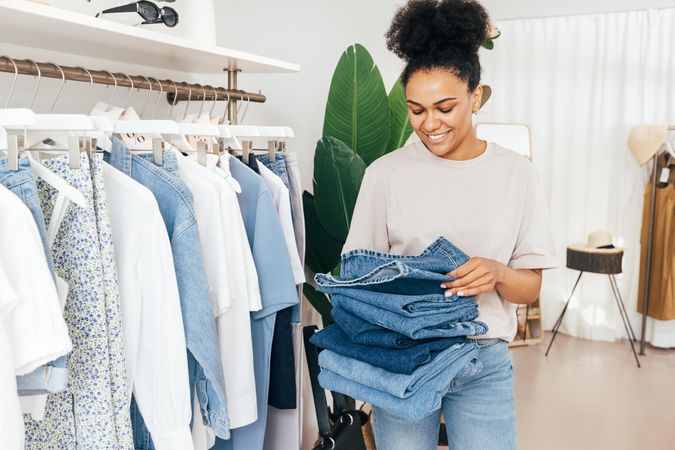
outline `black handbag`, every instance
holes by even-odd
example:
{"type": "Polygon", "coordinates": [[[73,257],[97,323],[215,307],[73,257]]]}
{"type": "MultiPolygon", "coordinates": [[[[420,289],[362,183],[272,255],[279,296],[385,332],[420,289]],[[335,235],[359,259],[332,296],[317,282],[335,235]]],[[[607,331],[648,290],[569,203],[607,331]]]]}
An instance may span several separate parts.
{"type": "Polygon", "coordinates": [[[318,328],[314,325],[303,327],[303,333],[305,348],[319,431],[322,442],[312,450],[367,450],[361,428],[368,419],[367,415],[355,410],[353,404],[350,409],[350,400],[341,393],[331,392],[334,400],[334,410],[332,415],[329,411],[324,390],[320,385],[318,378],[320,370],[318,363],[318,350],[309,340],[318,328]]]}

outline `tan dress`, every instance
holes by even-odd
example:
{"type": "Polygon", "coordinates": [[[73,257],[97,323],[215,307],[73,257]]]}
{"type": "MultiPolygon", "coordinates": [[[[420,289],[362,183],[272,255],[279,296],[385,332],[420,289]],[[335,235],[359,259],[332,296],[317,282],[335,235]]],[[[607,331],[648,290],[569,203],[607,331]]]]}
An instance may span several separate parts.
{"type": "MultiPolygon", "coordinates": [[[[675,320],[675,165],[671,158],[670,165],[671,170],[667,187],[657,187],[656,193],[652,255],[648,315],[659,320],[675,320]]],[[[645,192],[641,238],[641,265],[638,302],[638,312],[643,313],[643,298],[645,286],[649,230],[649,217],[651,201],[652,188],[651,180],[645,192]]],[[[662,168],[666,165],[665,154],[659,158],[657,176],[660,176],[662,168]]]]}

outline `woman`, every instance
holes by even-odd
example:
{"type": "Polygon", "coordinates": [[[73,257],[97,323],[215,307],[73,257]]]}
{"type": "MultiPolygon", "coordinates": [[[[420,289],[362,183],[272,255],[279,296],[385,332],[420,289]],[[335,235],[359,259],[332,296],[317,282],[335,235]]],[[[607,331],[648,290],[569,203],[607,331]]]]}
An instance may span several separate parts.
{"type": "Polygon", "coordinates": [[[402,77],[405,86],[411,124],[420,141],[406,146],[382,157],[367,169],[358,198],[344,251],[362,248],[407,255],[417,255],[439,236],[443,236],[473,258],[450,274],[458,280],[444,285],[446,295],[477,296],[480,310],[479,320],[488,324],[489,332],[475,340],[482,369],[479,373],[463,372],[454,380],[439,410],[414,422],[409,422],[378,408],[373,409],[374,433],[379,450],[417,450],[436,449],[440,419],[444,414],[450,449],[455,450],[486,450],[515,449],[515,414],[513,390],[513,370],[507,344],[516,334],[516,305],[533,303],[539,296],[543,269],[556,266],[547,207],[532,164],[526,157],[476,137],[471,118],[481,105],[479,48],[486,38],[490,25],[487,11],[476,0],[412,0],[398,11],[386,36],[388,48],[407,62],[402,77]]]}

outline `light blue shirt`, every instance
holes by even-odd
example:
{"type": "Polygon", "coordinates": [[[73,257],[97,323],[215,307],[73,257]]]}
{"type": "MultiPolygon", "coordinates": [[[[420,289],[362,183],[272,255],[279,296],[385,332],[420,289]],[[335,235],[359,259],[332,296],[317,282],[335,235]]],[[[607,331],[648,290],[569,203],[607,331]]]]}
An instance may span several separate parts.
{"type": "Polygon", "coordinates": [[[276,313],[280,310],[298,304],[298,298],[281,224],[272,198],[259,175],[235,158],[229,158],[232,176],[241,184],[241,191],[238,195],[239,204],[253,256],[258,276],[263,308],[251,313],[251,328],[253,347],[258,416],[258,420],[250,425],[232,430],[230,440],[226,441],[218,439],[214,450],[263,450],[266,423],[270,373],[270,359],[276,313]]]}

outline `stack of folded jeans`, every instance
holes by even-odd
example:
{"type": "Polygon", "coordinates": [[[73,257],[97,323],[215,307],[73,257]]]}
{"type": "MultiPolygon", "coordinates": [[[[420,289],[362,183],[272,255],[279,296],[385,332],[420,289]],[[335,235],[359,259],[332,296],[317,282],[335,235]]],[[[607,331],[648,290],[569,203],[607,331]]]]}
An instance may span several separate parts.
{"type": "Polygon", "coordinates": [[[331,295],[332,313],[335,322],[312,337],[312,343],[324,349],[318,358],[321,369],[319,379],[323,387],[367,402],[408,419],[419,419],[440,407],[442,397],[448,390],[453,379],[461,372],[481,370],[476,360],[477,348],[467,337],[485,334],[488,327],[477,319],[479,311],[474,297],[445,297],[441,283],[455,280],[447,274],[468,261],[469,257],[444,238],[439,238],[418,256],[406,256],[383,253],[365,249],[352,250],[342,255],[340,275],[318,274],[315,279],[319,290],[331,295]]]}

